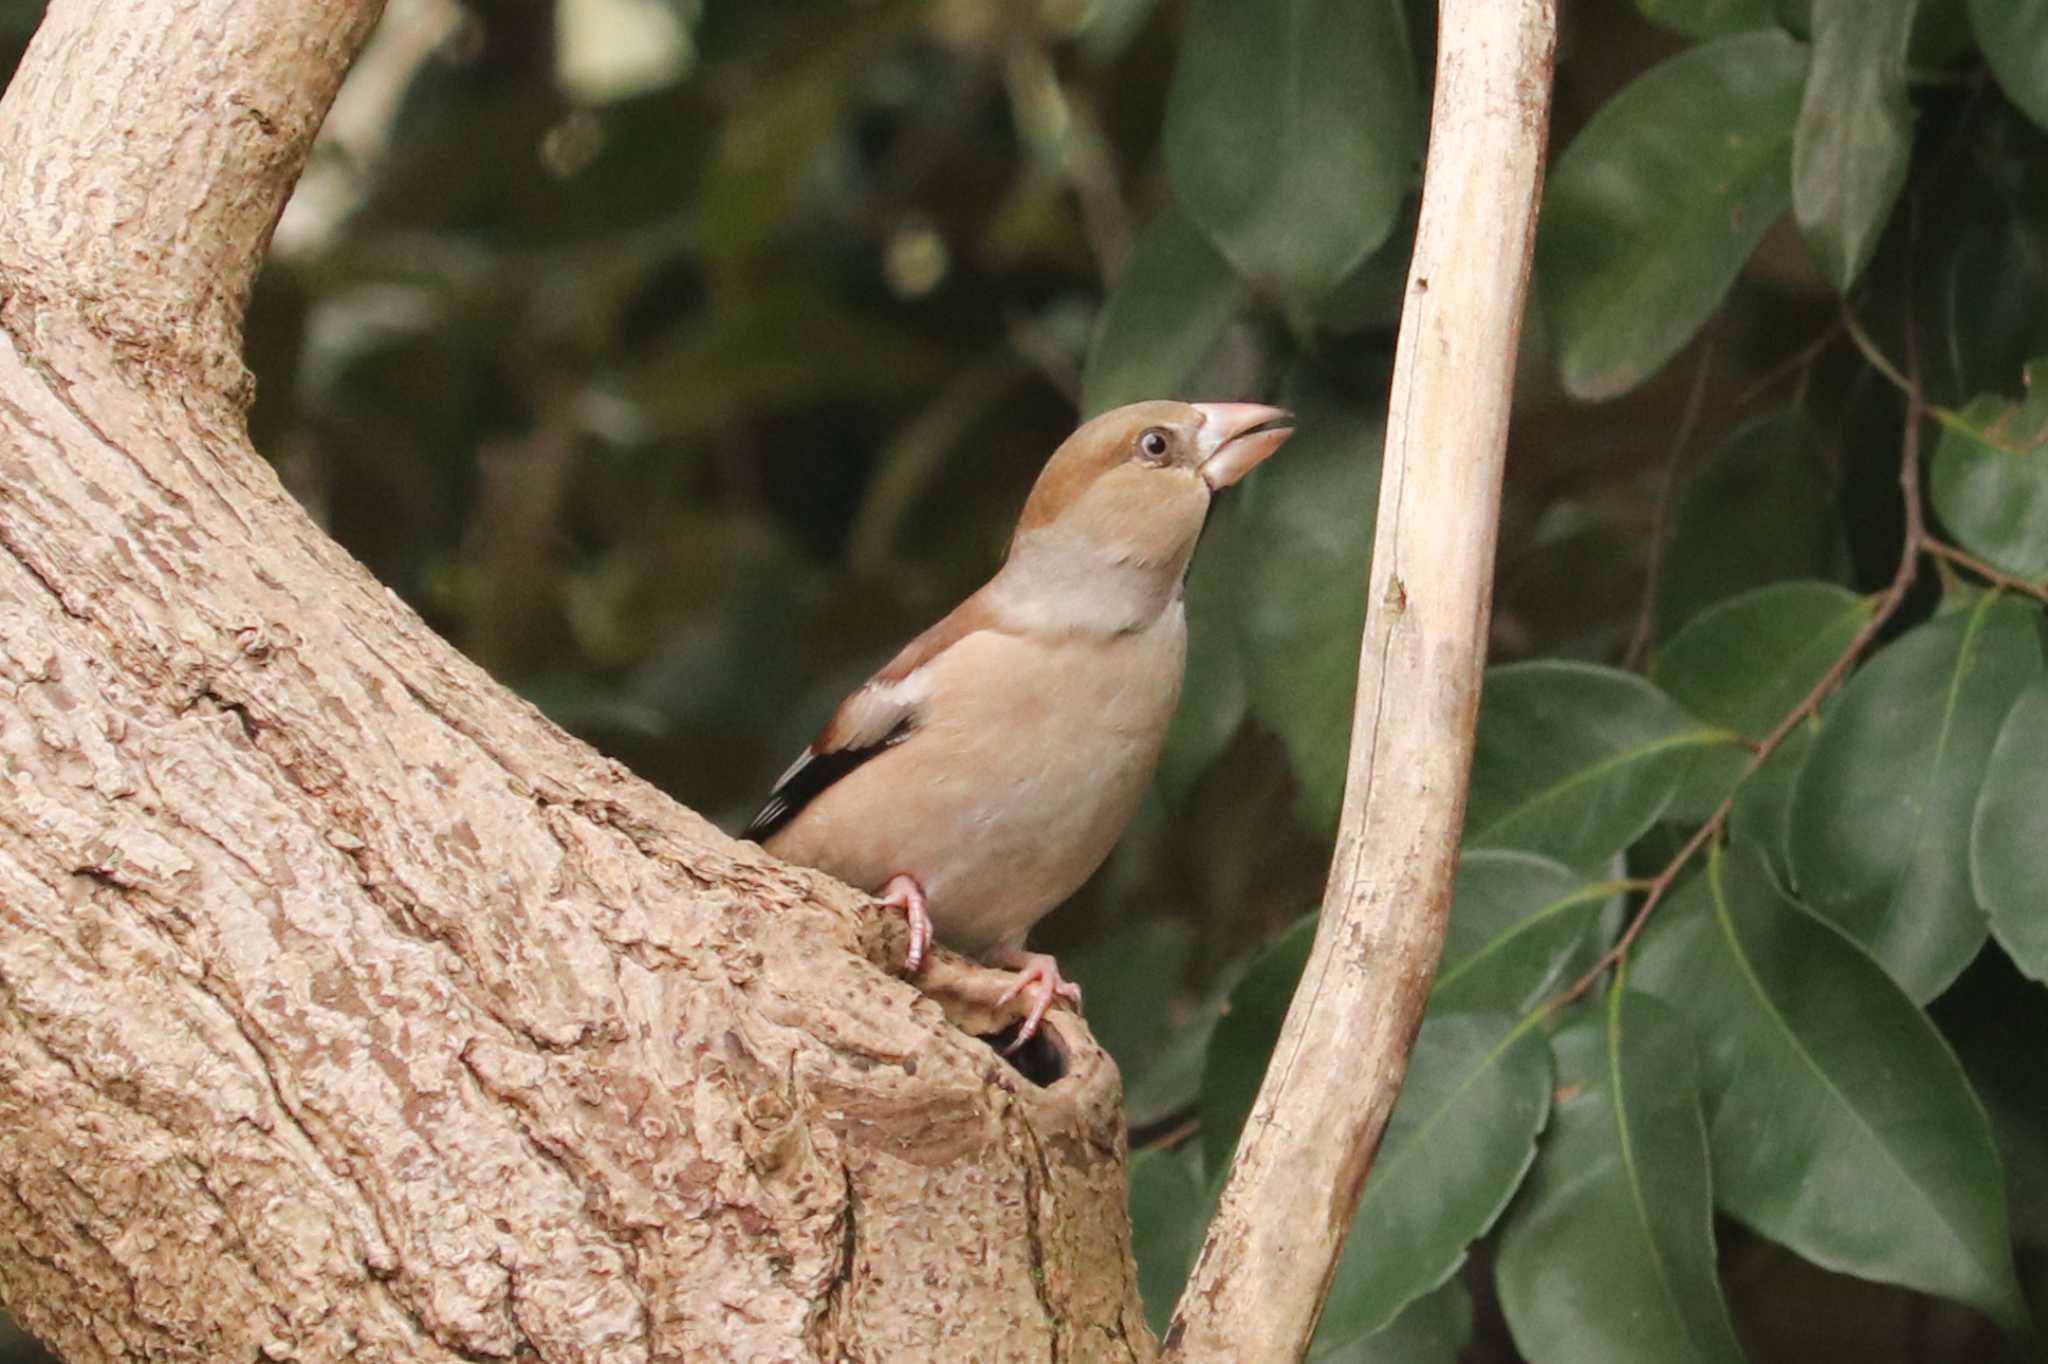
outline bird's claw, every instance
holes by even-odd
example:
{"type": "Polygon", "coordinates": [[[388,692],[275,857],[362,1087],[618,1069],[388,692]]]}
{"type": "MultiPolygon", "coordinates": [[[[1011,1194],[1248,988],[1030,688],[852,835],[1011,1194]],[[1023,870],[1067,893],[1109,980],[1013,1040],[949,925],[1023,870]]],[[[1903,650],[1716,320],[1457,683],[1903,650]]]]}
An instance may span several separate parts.
{"type": "Polygon", "coordinates": [[[915,974],[923,965],[933,939],[933,925],[922,888],[914,878],[907,874],[898,874],[885,884],[877,898],[881,904],[905,911],[909,942],[905,960],[906,974],[915,974]]]}
{"type": "MultiPolygon", "coordinates": [[[[993,1002],[998,1011],[1020,998],[1026,1002],[1022,1022],[1016,1037],[1005,1049],[1005,1055],[1014,1053],[1039,1032],[1044,1017],[1056,1000],[1064,1000],[1078,1012],[1082,1004],[1082,992],[1078,984],[1064,979],[1051,955],[1008,949],[993,957],[993,964],[1016,971],[1014,979],[993,1002]]],[[[905,913],[909,942],[905,960],[905,973],[914,974],[924,965],[934,939],[934,930],[923,888],[909,873],[892,876],[876,896],[878,903],[905,913]]]]}
{"type": "Polygon", "coordinates": [[[1016,970],[1016,977],[995,1003],[999,1008],[1022,996],[1028,1000],[1028,1007],[1017,1036],[1004,1050],[1005,1055],[1014,1053],[1037,1033],[1044,1017],[1056,998],[1068,1001],[1078,1012],[1083,1004],[1080,986],[1061,977],[1055,958],[1047,954],[1013,951],[1005,954],[996,963],[1016,970]]]}

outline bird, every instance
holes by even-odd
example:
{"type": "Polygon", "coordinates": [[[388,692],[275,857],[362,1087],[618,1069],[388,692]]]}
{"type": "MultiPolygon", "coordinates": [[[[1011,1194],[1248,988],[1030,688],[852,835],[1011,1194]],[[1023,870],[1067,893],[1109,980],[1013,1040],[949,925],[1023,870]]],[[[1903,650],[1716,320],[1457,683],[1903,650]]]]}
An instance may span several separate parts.
{"type": "Polygon", "coordinates": [[[907,916],[906,974],[917,974],[934,941],[1017,974],[995,1003],[1023,1014],[1011,1051],[1035,1035],[1056,998],[1080,1008],[1080,988],[1063,977],[1053,956],[1024,950],[1026,935],[1038,920],[1073,894],[1104,861],[1144,796],[1180,694],[1186,653],[1184,579],[1214,493],[1235,484],[1292,436],[1291,413],[1247,402],[1145,401],[1115,408],[1080,425],[1052,454],[1025,501],[1005,558],[995,575],[848,696],[780,778],[744,832],[777,858],[826,871],[907,916]]]}

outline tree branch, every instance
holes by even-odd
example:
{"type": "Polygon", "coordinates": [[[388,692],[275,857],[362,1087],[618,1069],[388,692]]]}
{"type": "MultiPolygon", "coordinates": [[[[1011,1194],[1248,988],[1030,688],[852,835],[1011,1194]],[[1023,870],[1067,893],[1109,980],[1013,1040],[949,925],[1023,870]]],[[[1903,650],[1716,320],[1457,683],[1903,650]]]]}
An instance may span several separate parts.
{"type": "Polygon", "coordinates": [[[240,357],[240,319],[265,248],[343,76],[381,11],[383,0],[246,0],[109,0],[88,4],[57,1],[50,6],[0,104],[0,166],[5,169],[9,211],[0,217],[0,289],[10,330],[33,331],[32,315],[52,306],[81,312],[97,333],[128,348],[172,354],[195,366],[209,388],[242,393],[248,385],[240,357]]]}
{"type": "Polygon", "coordinates": [[[1347,787],[1338,844],[1315,943],[1205,1242],[1166,1339],[1168,1358],[1186,1363],[1293,1364],[1307,1347],[1384,1125],[1393,1107],[1438,960],[1457,859],[1484,657],[1512,378],[1536,218],[1555,46],[1551,0],[1443,0],[1431,139],[1419,226],[1395,368],[1347,787]]]}
{"type": "Polygon", "coordinates": [[[741,845],[556,728],[461,657],[313,526],[246,442],[239,311],[278,207],[374,4],[341,0],[55,0],[0,113],[0,881],[0,1300],[69,1360],[735,1361],[934,1359],[1141,1361],[1151,1358],[1130,1264],[1116,1071],[1071,1015],[1050,1018],[1066,1078],[1041,1088],[872,961],[901,959],[900,932],[848,889],[741,845]]]}
{"type": "Polygon", "coordinates": [[[2013,576],[1951,544],[1930,535],[1922,535],[1920,548],[1929,555],[1949,561],[1959,567],[1983,577],[2001,590],[2022,593],[2048,602],[2048,582],[2031,581],[2013,576]]]}

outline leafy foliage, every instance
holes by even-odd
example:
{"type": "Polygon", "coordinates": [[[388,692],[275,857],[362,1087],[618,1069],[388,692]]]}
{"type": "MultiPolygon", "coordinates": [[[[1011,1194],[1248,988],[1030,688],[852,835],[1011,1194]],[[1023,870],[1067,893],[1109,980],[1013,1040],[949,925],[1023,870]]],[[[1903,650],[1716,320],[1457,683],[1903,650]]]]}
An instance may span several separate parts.
{"type": "Polygon", "coordinates": [[[1700,724],[1651,684],[1627,672],[1547,660],[1494,669],[1487,678],[1466,830],[1467,843],[1477,847],[1512,847],[1544,854],[1572,866],[1596,865],[1627,847],[1659,818],[1701,752],[1728,739],[1725,732],[1700,724]]]}
{"type": "Polygon", "coordinates": [[[1284,393],[1305,428],[1287,444],[1287,469],[1276,459],[1260,472],[1280,474],[1247,486],[1234,529],[1236,632],[1243,648],[1249,712],[1284,741],[1300,788],[1299,809],[1304,824],[1326,838],[1334,837],[1344,781],[1345,745],[1332,737],[1349,733],[1363,621],[1383,417],[1306,368],[1292,377],[1284,393]]]}
{"type": "Polygon", "coordinates": [[[1921,625],[1880,652],[1845,687],[1799,777],[1791,812],[1792,881],[1816,909],[1861,942],[1916,999],[1929,999],[1951,983],[1980,947],[1988,927],[1969,885],[1969,832],[1992,744],[2019,691],[2042,671],[2039,608],[1988,595],[1977,604],[1921,625]]]}
{"type": "Polygon", "coordinates": [[[1982,395],[1964,408],[1954,426],[1944,432],[1931,467],[1933,506],[1963,546],[1995,566],[2028,579],[2048,578],[2048,359],[2031,360],[2024,372],[2027,390],[2025,399],[2017,404],[1998,395],[1982,395]]]}
{"type": "Polygon", "coordinates": [[[1367,253],[1385,242],[1413,179],[1419,127],[1418,105],[1404,12],[1394,0],[1281,0],[1250,6],[1227,0],[1195,0],[1179,58],[1163,130],[1164,150],[1177,189],[1202,228],[1252,285],[1287,303],[1305,307],[1336,286],[1367,253]]]}
{"type": "Polygon", "coordinates": [[[2041,801],[2041,773],[2048,760],[2048,678],[2037,677],[2029,683],[2006,716],[1993,747],[1972,822],[1970,852],[1974,894],[1990,916],[1992,933],[2025,974],[2048,983],[2048,914],[2042,913],[2039,867],[2042,850],[2048,847],[2048,805],[2041,801]]]}
{"type": "MultiPolygon", "coordinates": [[[[2048,692],[2040,603],[2048,598],[2048,524],[2041,519],[2039,336],[1992,309],[1983,330],[1954,308],[2014,243],[2047,240],[2048,204],[2006,196],[1995,242],[1981,219],[1903,240],[1892,224],[1956,172],[1926,148],[1935,132],[1987,159],[2048,160],[2048,145],[1997,107],[1950,98],[1941,79],[1984,85],[1959,5],[1641,1],[1646,14],[1702,41],[1620,82],[1559,159],[1544,212],[1537,281],[1562,391],[1665,412],[1662,438],[1709,448],[1648,510],[1647,538],[1668,541],[1636,612],[1648,675],[1606,666],[1616,655],[1568,630],[1487,676],[1459,887],[1436,991],[1318,1336],[1315,1357],[1373,1340],[1462,1259],[1468,1280],[1491,1269],[1511,1338],[1459,1336],[1467,1357],[1547,1360],[1752,1359],[1789,1303],[1723,1285],[1724,1250],[1771,1242],[1829,1272],[1964,1303],[1968,1358],[2004,1358],[2030,1341],[2029,1230],[2011,1220],[2005,1160],[2040,1167],[2048,1123],[2039,1111],[1994,1130],[1967,1069],[1923,1005],[1969,995],[1967,969],[1989,938],[2038,981],[2048,934],[2038,863],[2048,844],[2048,692]],[[1701,440],[1660,371],[1714,318],[1695,381],[1730,403],[1701,440]],[[1911,370],[1877,350],[1860,321],[1831,322],[1835,296],[1886,324],[1912,366],[1936,342],[1944,360],[1911,370]],[[1580,980],[1630,917],[1655,912],[1625,971],[1580,980]],[[1925,409],[1942,432],[1932,460],[1900,419],[1925,409]],[[1922,292],[1911,270],[1919,255],[1943,261],[1943,285],[1922,292]],[[1944,407],[1990,366],[2000,391],[1944,407]],[[1742,409],[1793,376],[1797,387],[1762,413],[1742,409]],[[1556,1059],[1554,1083],[1528,1046],[1547,1032],[1556,1059]],[[1807,337],[1789,348],[1773,336],[1801,316],[1807,337]],[[1771,240],[1788,211],[1802,239],[1771,240]]],[[[1254,725],[1282,735],[1312,829],[1334,828],[1340,707],[1301,699],[1349,692],[1342,656],[1356,639],[1356,612],[1301,594],[1309,540],[1343,583],[1362,574],[1309,489],[1339,487],[1333,458],[1311,433],[1281,520],[1230,522],[1228,546],[1254,725]],[[1325,678],[1261,697],[1260,675],[1325,678]]],[[[1311,917],[1253,956],[1207,1042],[1196,1207],[1211,1203],[1311,946],[1311,917]]],[[[1503,630],[1524,624],[1517,581],[1547,577],[1594,541],[1606,509],[1588,486],[1628,487],[1628,472],[1601,463],[1510,479],[1502,589],[1503,630]]],[[[1297,310],[1219,237],[1255,311],[1267,298],[1326,373],[1333,337],[1301,338],[1297,310]]],[[[1573,430],[1592,420],[1523,395],[1524,424],[1573,430]]],[[[1975,6],[1971,17],[2027,40],[2025,8],[1975,6]]],[[[2026,67],[2003,53],[1989,64],[2024,112],[2026,67]]],[[[1118,293],[1108,313],[1125,347],[1142,333],[1118,293]]],[[[1173,354],[1172,307],[1160,304],[1158,354],[1173,354]]]]}
{"type": "Polygon", "coordinates": [[[1791,579],[1837,579],[1845,575],[1843,508],[1824,435],[1806,412],[1791,404],[1750,417],[1720,439],[1680,478],[1664,571],[1656,585],[1655,620],[1665,638],[1692,622],[1704,608],[1742,593],[1791,579]]]}
{"type": "Polygon", "coordinates": [[[1620,907],[1620,887],[1612,883],[1591,883],[1562,864],[1534,854],[1484,848],[1468,850],[1462,858],[1456,886],[1455,905],[1432,998],[1438,1009],[1497,1009],[1519,1016],[1530,1014],[1592,963],[1591,948],[1601,923],[1620,907]]]}
{"type": "Polygon", "coordinates": [[[1224,258],[1183,210],[1171,205],[1161,211],[1135,243],[1124,265],[1120,287],[1104,308],[1087,353],[1081,408],[1086,416],[1161,393],[1178,391],[1244,305],[1244,286],[1224,258]]]}
{"type": "MultiPolygon", "coordinates": [[[[2048,3],[2013,0],[1592,0],[1565,7],[1553,158],[1517,405],[1468,838],[1435,996],[1312,1357],[1355,1364],[1696,1359],[1906,1364],[1902,1335],[1859,1331],[1912,1317],[1925,1359],[2018,1360],[2048,1293],[2048,1123],[2040,1028],[2048,1025],[2048,679],[2040,622],[2048,580],[2048,3]],[[1901,482],[1914,385],[1931,454],[1901,482]],[[1649,905],[1624,968],[1580,981],[1649,905]]],[[[386,103],[339,113],[251,304],[256,440],[323,525],[444,632],[560,722],[733,827],[848,687],[987,575],[1042,458],[1081,412],[1162,395],[1287,401],[1301,434],[1216,509],[1189,583],[1190,675],[1154,795],[1106,869],[1040,935],[1071,964],[1128,1079],[1134,1240],[1149,1317],[1168,1318],[1305,960],[1342,792],[1388,377],[1413,221],[1433,11],[1405,0],[1191,0],[641,3],[610,83],[572,76],[561,55],[622,41],[621,5],[473,0],[443,32],[397,4],[357,80],[386,103]]],[[[11,62],[31,24],[7,18],[0,39],[11,62]]]]}
{"type": "Polygon", "coordinates": [[[2025,1318],[2013,1272],[1999,1166],[1987,1119],[1948,1046],[1910,999],[1858,945],[1779,890],[1756,854],[1738,842],[1717,853],[1657,920],[1632,981],[1689,1018],[1700,1047],[1716,1202],[1751,1227],[1828,1267],[1959,1297],[2011,1322],[2025,1318]]]}
{"type": "Polygon", "coordinates": [[[1806,48],[1780,32],[1761,30],[1734,34],[1691,50],[1646,73],[1602,110],[1562,157],[1548,186],[1539,248],[1541,299],[1553,327],[1562,381],[1574,397],[1612,398],[1638,385],[1677,352],[1716,308],[1760,238],[1790,203],[1793,123],[1809,62],[1806,48]]]}
{"type": "Polygon", "coordinates": [[[1813,57],[1794,134],[1792,170],[1794,214],[1822,273],[1839,290],[1847,291],[1867,265],[1905,179],[1912,142],[1912,114],[1907,95],[1907,52],[1917,0],[1814,0],[1813,57]]]}
{"type": "Polygon", "coordinates": [[[2048,14],[2037,5],[2002,3],[1998,0],[1970,0],[1970,18],[1988,65],[2010,100],[2036,122],[2048,126],[2048,14]]]}
{"type": "Polygon", "coordinates": [[[1553,1036],[1560,1086],[1554,1131],[1523,1200],[1503,1237],[1498,1275],[1503,1307],[1521,1349],[1532,1359],[1734,1361],[1743,1358],[1714,1271],[1708,1156],[1698,1097],[1692,1041],[1685,1027],[1652,997],[1616,989],[1598,1012],[1576,1019],[1553,1036]]]}

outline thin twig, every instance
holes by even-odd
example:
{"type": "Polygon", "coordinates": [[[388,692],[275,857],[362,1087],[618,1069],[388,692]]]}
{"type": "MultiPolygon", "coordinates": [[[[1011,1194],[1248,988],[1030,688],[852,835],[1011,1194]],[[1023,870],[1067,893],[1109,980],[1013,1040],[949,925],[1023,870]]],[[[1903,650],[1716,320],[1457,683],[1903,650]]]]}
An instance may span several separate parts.
{"type": "Polygon", "coordinates": [[[1909,380],[1875,342],[1846,305],[1841,312],[1842,326],[1868,364],[1903,393],[1910,393],[1913,386],[1909,380]]]}
{"type": "Polygon", "coordinates": [[[2048,602],[2048,582],[2031,581],[2013,576],[1953,545],[1931,535],[1922,535],[1920,548],[1927,554],[1947,560],[1988,580],[2000,589],[2029,595],[2048,602]]]}
{"type": "Polygon", "coordinates": [[[1200,1116],[1190,1116],[1160,1133],[1140,1143],[1134,1143],[1133,1149],[1146,1151],[1171,1150],[1200,1133],[1201,1127],[1200,1116]]]}
{"type": "MultiPolygon", "coordinates": [[[[2010,445],[1972,423],[1956,410],[1937,404],[1926,403],[1922,397],[1922,408],[1927,416],[1945,429],[1956,432],[1994,451],[2018,458],[2030,458],[2035,452],[2010,445]]],[[[1903,394],[1910,396],[1915,385],[1877,345],[1846,306],[1843,313],[1844,327],[1867,362],[1903,394]]]]}
{"type": "Polygon", "coordinates": [[[1704,399],[1720,326],[1712,326],[1703,340],[1698,363],[1661,476],[1653,508],[1644,579],[1636,620],[1621,666],[1628,671],[1636,670],[1647,652],[1655,627],[1656,601],[1671,528],[1671,505],[1675,496],[1679,470],[1695,438],[1704,407],[1704,399]]]}
{"type": "MultiPolygon", "coordinates": [[[[1724,829],[1740,789],[1832,693],[1899,608],[1917,576],[1920,553],[1929,549],[1920,479],[1921,425],[1929,414],[1920,383],[1918,352],[1908,335],[1908,374],[1897,375],[1907,395],[1899,475],[1905,513],[1905,525],[1902,549],[1893,580],[1876,601],[1869,619],[1805,696],[1759,744],[1734,788],[1652,881],[1639,909],[1619,939],[1574,983],[1549,1003],[1553,1012],[1578,1000],[1611,968],[1623,963],[1651,916],[1691,860],[1724,829]]],[[[1854,337],[1862,330],[1845,311],[1845,323],[1854,337]]]]}
{"type": "Polygon", "coordinates": [[[1819,335],[1754,382],[1733,399],[1731,407],[1739,410],[1747,407],[1763,394],[1790,375],[1809,368],[1818,358],[1844,331],[1842,322],[1838,319],[1819,335]]]}

